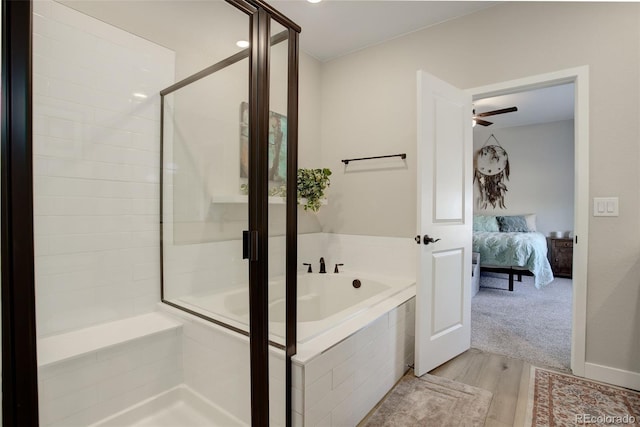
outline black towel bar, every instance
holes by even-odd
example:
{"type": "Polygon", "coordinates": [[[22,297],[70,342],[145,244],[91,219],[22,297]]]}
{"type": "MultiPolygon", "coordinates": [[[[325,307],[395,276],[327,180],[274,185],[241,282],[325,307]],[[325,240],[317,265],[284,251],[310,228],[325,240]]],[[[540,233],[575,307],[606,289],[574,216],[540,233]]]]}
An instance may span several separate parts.
{"type": "Polygon", "coordinates": [[[388,155],[369,157],[358,158],[346,159],[340,160],[346,165],[347,165],[352,161],[368,160],[373,159],[387,158],[394,157],[399,157],[402,159],[406,159],[406,153],[402,153],[400,154],[388,155]]]}

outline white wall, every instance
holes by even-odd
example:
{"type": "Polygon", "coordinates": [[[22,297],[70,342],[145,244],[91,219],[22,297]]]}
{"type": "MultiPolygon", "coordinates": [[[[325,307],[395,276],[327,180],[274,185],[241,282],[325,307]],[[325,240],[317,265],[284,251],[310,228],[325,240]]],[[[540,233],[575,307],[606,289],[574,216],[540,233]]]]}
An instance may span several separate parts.
{"type": "Polygon", "coordinates": [[[621,216],[614,218],[590,218],[589,233],[587,332],[586,361],[640,374],[640,290],[637,279],[640,275],[640,167],[639,133],[640,55],[640,5],[633,3],[556,3],[516,2],[503,4],[407,35],[324,64],[322,72],[322,148],[323,164],[334,169],[330,203],[324,215],[323,231],[351,234],[373,234],[383,236],[410,236],[415,234],[416,188],[416,70],[423,69],[462,88],[470,88],[585,65],[589,65],[590,185],[590,196],[619,196],[621,216]],[[407,169],[378,170],[370,163],[370,170],[349,174],[342,172],[340,158],[407,152],[407,169]]]}
{"type": "Polygon", "coordinates": [[[151,311],[159,298],[159,174],[159,91],[173,82],[174,55],[171,51],[51,1],[34,1],[34,110],[33,114],[34,154],[35,267],[38,335],[44,336],[151,311]],[[139,99],[132,95],[136,92],[146,93],[149,98],[139,99]]]}
{"type": "MultiPolygon", "coordinates": [[[[508,189],[505,195],[506,209],[494,208],[490,205],[487,210],[479,209],[476,202],[480,194],[478,184],[474,182],[474,213],[492,215],[514,215],[532,213],[537,214],[537,230],[546,235],[552,231],[572,231],[574,210],[574,120],[549,123],[512,127],[494,130],[479,126],[474,127],[474,153],[478,151],[492,134],[496,137],[503,148],[507,151],[510,168],[510,178],[504,182],[508,189]]],[[[493,137],[488,144],[495,144],[493,137]]]]}

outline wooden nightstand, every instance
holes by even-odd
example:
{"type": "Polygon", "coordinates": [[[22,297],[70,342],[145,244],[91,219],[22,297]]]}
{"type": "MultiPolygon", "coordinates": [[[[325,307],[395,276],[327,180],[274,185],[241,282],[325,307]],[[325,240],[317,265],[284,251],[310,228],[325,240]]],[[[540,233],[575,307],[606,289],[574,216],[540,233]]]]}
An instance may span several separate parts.
{"type": "Polygon", "coordinates": [[[572,276],[573,242],[573,238],[552,238],[548,238],[549,244],[549,258],[554,276],[571,278],[572,276]]]}

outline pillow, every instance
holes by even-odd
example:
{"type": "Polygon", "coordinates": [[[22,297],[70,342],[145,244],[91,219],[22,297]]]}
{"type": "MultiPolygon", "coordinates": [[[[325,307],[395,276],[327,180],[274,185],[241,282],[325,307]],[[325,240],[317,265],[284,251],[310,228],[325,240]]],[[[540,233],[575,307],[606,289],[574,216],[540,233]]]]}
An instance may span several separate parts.
{"type": "Polygon", "coordinates": [[[528,232],[529,230],[524,216],[498,216],[497,219],[499,226],[500,232],[528,232]]]}
{"type": "Polygon", "coordinates": [[[528,214],[523,216],[526,222],[527,226],[529,232],[535,232],[537,231],[536,220],[536,214],[528,214]]]}
{"type": "Polygon", "coordinates": [[[499,227],[498,222],[495,216],[474,215],[473,220],[473,231],[477,231],[496,232],[500,231],[499,227]]]}

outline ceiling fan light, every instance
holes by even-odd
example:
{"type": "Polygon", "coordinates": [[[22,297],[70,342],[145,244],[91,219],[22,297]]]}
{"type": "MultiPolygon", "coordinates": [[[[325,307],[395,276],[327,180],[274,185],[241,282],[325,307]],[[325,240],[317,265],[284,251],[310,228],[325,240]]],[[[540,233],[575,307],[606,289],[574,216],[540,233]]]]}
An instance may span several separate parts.
{"type": "Polygon", "coordinates": [[[477,123],[475,119],[474,117],[472,120],[472,127],[474,127],[478,124],[477,123]]]}

